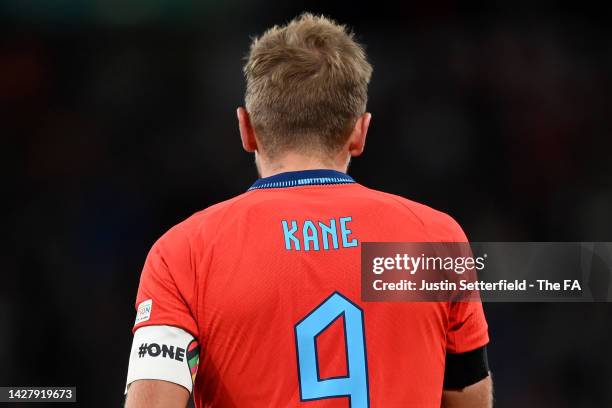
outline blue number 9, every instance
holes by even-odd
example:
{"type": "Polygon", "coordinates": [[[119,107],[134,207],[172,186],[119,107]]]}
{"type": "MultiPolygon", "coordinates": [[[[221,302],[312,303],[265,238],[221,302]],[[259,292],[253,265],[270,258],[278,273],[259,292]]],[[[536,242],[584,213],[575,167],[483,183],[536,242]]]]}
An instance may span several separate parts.
{"type": "Polygon", "coordinates": [[[369,407],[368,373],[363,318],[363,312],[360,308],[338,292],[334,292],[330,297],[325,300],[295,326],[295,333],[297,350],[300,397],[302,401],[348,396],[351,408],[365,408],[369,407]],[[347,376],[321,380],[318,367],[316,337],[324,331],[340,316],[344,316],[344,325],[345,349],[347,364],[347,376]]]}

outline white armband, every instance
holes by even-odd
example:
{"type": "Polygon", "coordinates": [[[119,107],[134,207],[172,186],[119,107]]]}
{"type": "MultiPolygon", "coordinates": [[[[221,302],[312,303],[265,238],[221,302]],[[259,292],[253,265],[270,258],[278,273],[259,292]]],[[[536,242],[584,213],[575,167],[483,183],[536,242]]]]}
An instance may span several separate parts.
{"type": "Polygon", "coordinates": [[[161,325],[147,326],[137,329],[134,335],[130,356],[126,388],[126,393],[129,386],[133,381],[151,379],[168,381],[184,387],[191,393],[199,362],[199,347],[197,342],[191,334],[177,327],[161,325]]]}

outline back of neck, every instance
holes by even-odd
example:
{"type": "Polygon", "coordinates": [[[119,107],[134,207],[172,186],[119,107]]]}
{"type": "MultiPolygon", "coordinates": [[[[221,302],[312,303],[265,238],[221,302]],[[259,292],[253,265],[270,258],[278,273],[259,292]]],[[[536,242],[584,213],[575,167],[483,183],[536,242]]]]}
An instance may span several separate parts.
{"type": "Polygon", "coordinates": [[[263,156],[256,154],[256,164],[261,177],[269,177],[281,173],[295,171],[323,169],[330,169],[345,173],[348,166],[348,159],[343,160],[340,156],[335,159],[324,159],[317,157],[290,152],[274,160],[269,160],[263,156]]]}

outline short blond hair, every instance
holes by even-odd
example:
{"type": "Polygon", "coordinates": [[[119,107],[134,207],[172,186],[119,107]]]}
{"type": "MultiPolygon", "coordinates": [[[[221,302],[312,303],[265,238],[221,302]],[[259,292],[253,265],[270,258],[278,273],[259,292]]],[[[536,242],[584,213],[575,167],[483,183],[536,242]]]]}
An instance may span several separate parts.
{"type": "Polygon", "coordinates": [[[372,71],[363,48],[354,38],[354,34],[345,27],[328,18],[305,13],[283,26],[274,26],[258,38],[253,39],[244,69],[247,84],[245,102],[252,124],[265,152],[270,156],[290,150],[333,154],[346,143],[357,118],[365,112],[367,100],[367,88],[372,71]]]}

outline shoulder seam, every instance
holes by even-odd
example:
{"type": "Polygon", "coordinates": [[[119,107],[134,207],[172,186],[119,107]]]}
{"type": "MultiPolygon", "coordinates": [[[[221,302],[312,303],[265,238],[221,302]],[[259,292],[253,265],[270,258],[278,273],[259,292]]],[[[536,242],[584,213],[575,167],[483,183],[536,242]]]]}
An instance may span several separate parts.
{"type": "MultiPolygon", "coordinates": [[[[198,316],[200,304],[200,286],[199,282],[200,276],[196,272],[195,277],[194,291],[195,305],[194,316],[196,320],[196,325],[198,324],[199,320],[198,316]]],[[[222,210],[221,217],[217,224],[218,226],[222,222],[229,210],[236,204],[244,199],[248,195],[250,195],[248,191],[240,195],[233,198],[235,201],[222,210]]],[[[214,253],[214,245],[216,241],[219,229],[215,227],[215,230],[210,241],[210,246],[211,254],[214,253]]],[[[192,250],[192,241],[193,233],[187,235],[190,253],[192,250]]],[[[206,211],[212,207],[212,206],[199,212],[204,216],[206,211]]],[[[200,227],[202,221],[200,221],[196,224],[200,227]]],[[[206,280],[210,274],[206,273],[205,278],[206,280]]],[[[200,342],[199,335],[196,339],[200,342]]],[[[195,272],[195,265],[192,266],[195,272]]]]}

